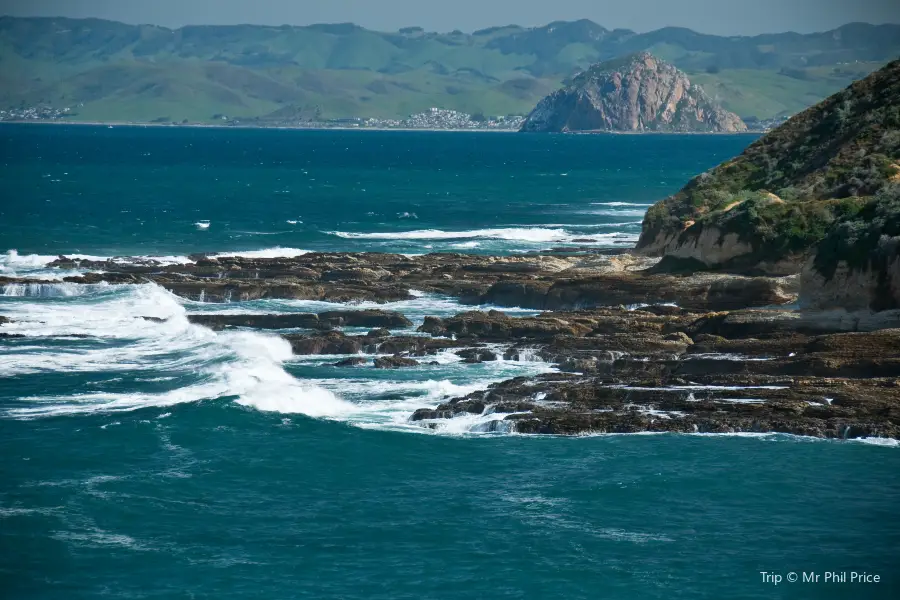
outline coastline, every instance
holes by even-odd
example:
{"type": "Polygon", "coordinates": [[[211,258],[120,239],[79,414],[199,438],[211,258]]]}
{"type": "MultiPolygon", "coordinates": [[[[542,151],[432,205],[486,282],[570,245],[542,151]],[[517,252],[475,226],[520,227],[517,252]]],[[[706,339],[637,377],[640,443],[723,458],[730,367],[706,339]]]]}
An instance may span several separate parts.
{"type": "Polygon", "coordinates": [[[344,126],[324,127],[302,127],[282,125],[230,125],[195,123],[157,123],[102,121],[26,120],[0,120],[0,126],[5,124],[26,125],[63,125],[109,127],[133,127],[144,128],[148,127],[171,128],[230,129],[258,129],[304,131],[362,131],[435,132],[462,133],[536,133],[540,135],[628,135],[651,136],[678,136],[687,135],[710,136],[759,136],[765,134],[765,130],[738,132],[667,132],[645,131],[610,131],[598,130],[592,131],[546,132],[522,132],[516,129],[482,128],[422,128],[378,127],[348,127],[344,126]]]}
{"type": "Polygon", "coordinates": [[[461,128],[457,129],[439,128],[400,128],[378,127],[345,127],[341,126],[329,127],[302,127],[282,125],[230,125],[195,123],[154,123],[105,121],[101,122],[89,121],[74,121],[52,120],[41,121],[35,120],[9,120],[0,121],[0,125],[7,124],[26,125],[66,125],[108,127],[135,127],[144,128],[148,127],[169,128],[236,129],[262,129],[304,131],[326,131],[330,130],[347,131],[364,131],[443,132],[496,133],[518,133],[519,130],[490,128],[461,128]]]}

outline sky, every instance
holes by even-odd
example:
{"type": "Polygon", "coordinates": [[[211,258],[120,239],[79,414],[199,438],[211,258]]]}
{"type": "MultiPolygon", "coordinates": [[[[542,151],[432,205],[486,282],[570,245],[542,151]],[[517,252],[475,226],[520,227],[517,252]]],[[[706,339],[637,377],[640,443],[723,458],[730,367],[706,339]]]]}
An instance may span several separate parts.
{"type": "Polygon", "coordinates": [[[789,31],[804,33],[829,30],[849,22],[860,21],[873,23],[900,22],[900,0],[522,0],[0,0],[0,14],[23,16],[97,17],[130,23],[155,24],[173,28],[188,24],[218,25],[247,23],[271,25],[352,22],[371,29],[393,31],[406,26],[421,26],[427,30],[445,32],[457,29],[467,32],[491,26],[510,24],[537,26],[556,20],[590,19],[610,29],[621,27],[643,32],[666,26],[683,26],[700,32],[721,35],[748,35],[789,31]]]}

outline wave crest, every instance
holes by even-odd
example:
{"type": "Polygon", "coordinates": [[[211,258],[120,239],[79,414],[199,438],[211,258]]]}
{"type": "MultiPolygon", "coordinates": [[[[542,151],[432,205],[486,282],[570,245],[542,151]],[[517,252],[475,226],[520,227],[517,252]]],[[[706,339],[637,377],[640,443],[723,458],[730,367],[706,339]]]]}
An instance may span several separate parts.
{"type": "Polygon", "coordinates": [[[265,249],[244,251],[224,252],[218,253],[210,256],[221,258],[230,257],[253,258],[289,258],[299,256],[310,253],[311,251],[294,248],[273,247],[265,249]]]}
{"type": "Polygon", "coordinates": [[[53,344],[43,345],[40,352],[17,352],[15,347],[3,355],[2,375],[37,375],[43,372],[129,373],[146,375],[179,374],[172,384],[180,387],[158,393],[136,392],[109,393],[105,392],[76,393],[63,396],[40,396],[20,398],[27,406],[6,411],[10,417],[29,418],[67,414],[125,411],[213,399],[234,398],[241,404],[263,410],[306,414],[315,417],[336,417],[353,409],[352,405],[338,398],[334,393],[296,379],[284,370],[283,363],[293,357],[290,344],[279,336],[250,332],[217,332],[188,322],[184,305],[169,292],[154,284],[127,286],[79,286],[81,292],[75,303],[44,296],[36,302],[11,304],[3,310],[15,319],[4,327],[31,338],[30,343],[40,343],[47,337],[86,336],[92,343],[87,347],[63,348],[53,344]]]}
{"type": "MultiPolygon", "coordinates": [[[[560,228],[522,227],[455,231],[447,231],[434,229],[397,232],[378,232],[368,233],[333,231],[325,233],[347,239],[398,240],[457,240],[472,239],[495,240],[535,243],[571,243],[578,239],[587,238],[599,241],[624,243],[636,241],[636,236],[622,233],[604,233],[598,234],[576,233],[560,228]]],[[[470,247],[458,243],[457,247],[470,247]]]]}

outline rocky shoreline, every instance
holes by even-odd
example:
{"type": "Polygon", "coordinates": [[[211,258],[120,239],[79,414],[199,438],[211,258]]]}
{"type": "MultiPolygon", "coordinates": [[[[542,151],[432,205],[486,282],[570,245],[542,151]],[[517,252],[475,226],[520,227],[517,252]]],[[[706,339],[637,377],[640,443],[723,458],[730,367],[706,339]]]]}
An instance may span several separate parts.
{"type": "MultiPolygon", "coordinates": [[[[462,312],[447,318],[428,316],[413,335],[409,317],[394,311],[364,308],[304,314],[190,314],[190,321],[216,330],[237,327],[275,330],[287,339],[296,355],[358,355],[336,363],[341,367],[410,369],[429,362],[438,352],[455,352],[466,364],[497,360],[540,359],[557,366],[560,372],[499,382],[490,388],[415,411],[409,421],[424,427],[436,427],[444,420],[467,415],[491,415],[485,430],[542,434],[673,432],[777,432],[828,438],[882,437],[900,439],[900,311],[857,313],[797,310],[798,277],[751,277],[718,273],[670,274],[653,269],[656,260],[624,253],[548,254],[508,257],[442,254],[411,256],[384,254],[313,253],[291,258],[262,259],[192,256],[193,262],[176,266],[122,259],[94,262],[59,257],[51,266],[92,270],[63,280],[74,284],[133,284],[153,282],[184,298],[222,304],[258,299],[289,299],[383,303],[410,299],[425,292],[456,298],[461,304],[528,308],[540,312],[534,316],[512,317],[499,310],[462,312]],[[369,329],[364,335],[340,330],[344,327],[369,329]]],[[[59,281],[0,278],[5,293],[15,293],[16,286],[58,285],[59,281]]]]}

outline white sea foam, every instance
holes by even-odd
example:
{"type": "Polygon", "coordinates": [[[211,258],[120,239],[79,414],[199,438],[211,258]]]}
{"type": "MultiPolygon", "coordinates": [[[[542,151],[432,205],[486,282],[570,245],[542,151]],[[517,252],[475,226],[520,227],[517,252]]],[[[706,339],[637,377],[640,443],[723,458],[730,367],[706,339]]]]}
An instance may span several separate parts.
{"type": "Polygon", "coordinates": [[[546,362],[538,353],[538,349],[531,347],[517,348],[513,352],[518,358],[517,362],[540,363],[546,362]]]}
{"type": "Polygon", "coordinates": [[[646,210],[628,210],[602,209],[598,210],[587,211],[583,214],[588,214],[601,216],[624,217],[636,217],[643,216],[646,212],[646,210]]]}
{"type": "MultiPolygon", "coordinates": [[[[163,256],[154,256],[116,257],[82,254],[63,253],[59,255],[44,255],[34,254],[20,255],[16,249],[10,249],[4,254],[0,256],[0,274],[11,276],[18,274],[18,276],[36,271],[42,274],[47,274],[46,266],[61,256],[71,259],[78,260],[100,262],[110,261],[121,264],[145,261],[154,261],[163,265],[184,264],[193,262],[186,256],[175,255],[163,256]]],[[[61,271],[69,276],[73,271],[61,271]]]]}
{"type": "Polygon", "coordinates": [[[704,438],[728,437],[751,438],[762,439],[766,440],[782,438],[800,439],[805,440],[817,441],[822,438],[817,438],[801,436],[796,436],[789,434],[783,434],[776,432],[754,432],[738,431],[734,432],[700,432],[681,434],[704,438]]]}
{"type": "Polygon", "coordinates": [[[4,254],[0,256],[0,270],[6,269],[29,268],[39,268],[56,259],[56,256],[32,254],[20,255],[16,249],[10,249],[4,254]]]}
{"type": "Polygon", "coordinates": [[[717,353],[699,353],[697,354],[686,355],[682,358],[685,360],[694,360],[701,359],[714,360],[731,361],[754,362],[764,362],[774,360],[769,357],[750,357],[739,354],[717,353]]]}
{"type": "Polygon", "coordinates": [[[164,255],[160,256],[154,255],[143,255],[131,257],[100,257],[86,258],[80,255],[65,255],[71,258],[81,258],[87,260],[109,260],[115,263],[124,264],[131,264],[146,261],[153,261],[165,265],[169,265],[190,264],[194,262],[186,256],[180,255],[164,255]]]}
{"type": "Polygon", "coordinates": [[[193,313],[213,312],[219,314],[257,314],[264,312],[268,314],[313,313],[335,310],[344,310],[349,307],[355,309],[379,309],[401,312],[414,322],[415,326],[421,325],[425,316],[445,317],[472,310],[499,310],[508,314],[522,316],[529,316],[541,312],[536,310],[511,307],[499,307],[492,305],[461,305],[458,299],[411,290],[412,299],[382,304],[368,301],[349,303],[343,303],[307,300],[260,300],[241,302],[234,302],[226,305],[203,303],[187,300],[181,302],[193,313]]]}
{"type": "Polygon", "coordinates": [[[201,221],[194,223],[195,227],[199,230],[205,230],[209,229],[211,224],[210,221],[201,221]]]}
{"type": "Polygon", "coordinates": [[[0,506],[0,519],[9,517],[25,515],[46,515],[44,516],[54,515],[60,509],[56,507],[40,508],[6,507],[0,506]]]}
{"type": "Polygon", "coordinates": [[[95,528],[85,531],[58,531],[53,533],[51,537],[57,540],[65,542],[74,546],[83,547],[98,547],[113,546],[135,551],[145,551],[150,549],[129,536],[122,534],[114,534],[95,528]]]}
{"type": "Polygon", "coordinates": [[[732,432],[730,433],[693,433],[688,435],[707,438],[728,437],[734,437],[755,438],[767,441],[784,441],[810,443],[855,443],[890,448],[900,448],[900,440],[889,438],[874,437],[841,439],[826,438],[774,432],[732,432]]]}
{"type": "Polygon", "coordinates": [[[224,252],[215,254],[210,256],[217,257],[232,257],[255,258],[290,258],[307,254],[311,251],[294,248],[289,248],[275,247],[265,249],[246,251],[224,252]]]}
{"type": "Polygon", "coordinates": [[[8,284],[0,287],[0,296],[9,297],[69,297],[81,295],[85,291],[83,287],[76,284],[65,282],[63,283],[36,283],[26,284],[22,283],[8,284]]]}
{"type": "Polygon", "coordinates": [[[900,440],[889,438],[870,437],[866,438],[854,438],[846,441],[855,442],[870,445],[885,447],[897,448],[900,447],[900,440]]]}
{"type": "Polygon", "coordinates": [[[57,259],[57,256],[32,254],[21,255],[14,248],[0,255],[0,276],[34,279],[51,280],[60,280],[67,276],[78,275],[84,272],[83,270],[64,270],[46,268],[47,264],[57,259]]]}
{"type": "Polygon", "coordinates": [[[326,233],[348,239],[386,239],[409,240],[430,240],[479,238],[537,242],[563,241],[571,236],[564,229],[554,229],[535,227],[512,227],[510,228],[484,229],[461,231],[447,231],[434,229],[399,232],[386,232],[364,233],[333,231],[326,233]]]}
{"type": "Polygon", "coordinates": [[[646,308],[652,306],[662,306],[669,307],[678,308],[677,303],[671,302],[665,303],[650,304],[646,303],[638,303],[630,304],[625,306],[626,310],[630,311],[634,311],[639,309],[646,308]]]}
{"type": "MultiPolygon", "coordinates": [[[[526,363],[501,360],[472,365],[463,365],[460,358],[449,351],[422,359],[424,364],[414,370],[404,371],[401,376],[408,377],[416,373],[430,378],[416,380],[399,378],[393,373],[385,373],[390,379],[355,378],[351,379],[312,379],[309,383],[335,392],[355,405],[354,413],[343,416],[352,424],[362,427],[382,427],[423,432],[423,422],[409,422],[410,413],[419,408],[433,408],[451,398],[464,396],[486,389],[490,384],[517,376],[535,375],[555,370],[549,365],[541,363],[526,363]],[[433,360],[439,364],[430,365],[433,360]]],[[[437,429],[427,431],[449,434],[491,431],[490,421],[502,419],[504,415],[486,414],[458,421],[454,419],[435,422],[437,429]]]]}
{"type": "Polygon", "coordinates": [[[640,391],[688,391],[701,390],[724,391],[751,390],[780,390],[789,389],[785,386],[764,385],[760,386],[732,386],[710,385],[683,385],[652,387],[647,387],[623,385],[618,384],[607,386],[613,389],[624,389],[640,391]]]}
{"type": "Polygon", "coordinates": [[[597,202],[595,203],[591,203],[591,205],[602,206],[610,206],[614,207],[629,206],[640,206],[647,207],[652,206],[652,203],[640,203],[618,202],[597,202]]]}
{"type": "Polygon", "coordinates": [[[448,419],[442,419],[436,422],[436,432],[451,435],[467,435],[481,433],[515,433],[515,427],[513,422],[504,420],[509,413],[486,413],[480,415],[470,414],[464,414],[448,419]]]}
{"type": "MultiPolygon", "coordinates": [[[[535,374],[553,369],[547,364],[498,360],[477,365],[460,366],[461,359],[450,350],[428,357],[415,372],[421,374],[420,379],[379,379],[391,374],[380,370],[360,379],[298,379],[285,370],[285,365],[324,365],[328,357],[294,357],[288,342],[278,336],[252,332],[217,332],[187,322],[185,301],[153,284],[112,286],[67,284],[80,292],[75,296],[44,295],[4,301],[3,312],[14,320],[3,329],[29,337],[27,346],[5,348],[0,363],[0,376],[27,376],[50,372],[65,373],[87,372],[108,375],[127,372],[132,376],[106,377],[105,382],[136,382],[136,389],[113,392],[98,391],[96,387],[61,395],[40,395],[19,398],[14,408],[4,411],[3,416],[21,418],[117,412],[211,400],[229,400],[257,410],[343,420],[364,427],[383,427],[422,431],[421,426],[407,422],[412,411],[486,388],[489,384],[518,375],[535,374]],[[140,386],[149,381],[171,389],[149,393],[140,386]],[[59,338],[78,336],[77,344],[59,345],[59,338]]],[[[421,295],[407,304],[422,303],[421,312],[430,303],[445,302],[457,312],[460,305],[421,295]]],[[[459,422],[442,432],[453,433],[459,422]]],[[[474,423],[475,430],[488,425],[474,423]]]]}
{"type": "Polygon", "coordinates": [[[337,392],[344,396],[358,400],[361,404],[356,408],[361,412],[378,412],[399,406],[411,410],[428,405],[435,405],[448,398],[464,396],[484,388],[487,382],[493,382],[492,378],[461,384],[446,379],[406,380],[402,379],[376,380],[364,378],[356,379],[312,379],[307,381],[317,386],[337,392]],[[388,396],[394,398],[388,404],[378,401],[369,404],[366,409],[366,402],[388,396]]]}
{"type": "Polygon", "coordinates": [[[354,405],[342,400],[330,391],[303,382],[293,377],[282,368],[282,363],[292,358],[290,344],[281,338],[254,333],[244,332],[236,334],[240,338],[229,341],[240,360],[241,368],[224,368],[219,372],[228,389],[228,395],[238,395],[238,403],[264,411],[287,413],[300,413],[315,417],[337,417],[354,412],[354,405]]]}
{"type": "MultiPolygon", "coordinates": [[[[71,259],[102,262],[109,261],[119,264],[128,264],[152,261],[165,265],[191,264],[195,261],[183,255],[150,255],[128,256],[104,256],[66,253],[61,255],[71,259]]],[[[4,273],[3,268],[42,268],[60,257],[51,255],[29,255],[21,256],[14,250],[9,250],[5,256],[0,256],[0,273],[4,273]]],[[[213,257],[275,258],[302,256],[311,251],[294,248],[274,247],[255,250],[224,252],[209,255],[213,257]]]]}
{"type": "MultiPolygon", "coordinates": [[[[393,240],[451,240],[474,239],[510,242],[519,242],[527,244],[572,243],[580,239],[591,239],[593,242],[577,242],[581,244],[634,244],[639,236],[635,234],[623,233],[602,233],[596,234],[576,233],[560,228],[534,227],[509,227],[505,228],[455,231],[434,230],[417,230],[401,232],[384,232],[366,233],[333,231],[325,233],[348,239],[393,240]]],[[[469,247],[459,244],[450,247],[464,248],[469,247]]]]}
{"type": "Polygon", "coordinates": [[[620,222],[612,223],[608,223],[603,225],[603,227],[618,227],[635,226],[639,226],[643,224],[643,221],[637,221],[620,222]]]}
{"type": "Polygon", "coordinates": [[[7,411],[8,416],[23,417],[131,410],[149,406],[166,406],[209,399],[232,397],[240,403],[260,409],[336,417],[353,408],[333,394],[290,376],[280,365],[293,357],[289,343],[280,337],[248,332],[217,332],[188,323],[183,307],[176,298],[158,286],[147,284],[101,289],[96,286],[84,286],[91,297],[76,308],[64,303],[41,301],[28,304],[8,304],[3,310],[15,320],[3,328],[31,337],[84,335],[109,340],[110,347],[72,348],[45,347],[45,351],[4,355],[0,371],[4,375],[57,371],[61,372],[178,371],[194,377],[196,383],[160,393],[115,393],[93,392],[59,396],[40,396],[20,399],[28,406],[7,411]],[[139,316],[155,317],[163,322],[146,321],[139,316]]]}
{"type": "Polygon", "coordinates": [[[484,388],[495,380],[485,379],[470,382],[466,384],[458,384],[446,379],[430,379],[417,381],[396,379],[386,380],[354,379],[349,380],[331,379],[320,379],[308,381],[313,385],[350,400],[352,407],[337,417],[358,426],[397,429],[420,429],[420,424],[410,422],[409,417],[415,410],[425,407],[434,407],[451,398],[464,396],[484,388]]]}
{"type": "MultiPolygon", "coordinates": [[[[543,227],[552,228],[572,228],[585,230],[588,229],[601,229],[615,227],[641,225],[644,221],[638,221],[607,223],[598,223],[594,224],[584,223],[560,223],[544,224],[543,227]]],[[[582,233],[577,235],[591,236],[591,233],[582,233]]]]}

